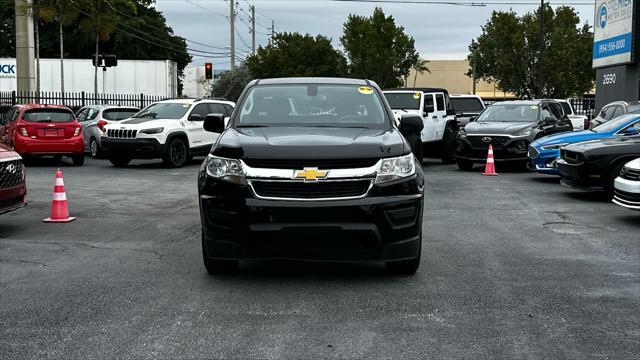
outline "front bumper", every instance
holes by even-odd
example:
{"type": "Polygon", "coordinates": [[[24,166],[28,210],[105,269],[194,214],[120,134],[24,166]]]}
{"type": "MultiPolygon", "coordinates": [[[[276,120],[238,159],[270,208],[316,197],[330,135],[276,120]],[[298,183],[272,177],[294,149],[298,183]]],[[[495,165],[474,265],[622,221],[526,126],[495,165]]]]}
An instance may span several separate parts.
{"type": "Polygon", "coordinates": [[[556,163],[560,155],[560,150],[542,150],[544,149],[530,147],[528,154],[528,161],[527,165],[530,170],[535,171],[541,173],[552,175],[561,175],[558,169],[556,163]]]}
{"type": "Polygon", "coordinates": [[[16,187],[10,188],[0,189],[0,214],[3,214],[12,211],[16,210],[27,205],[26,202],[26,187],[23,182],[23,184],[16,187]]]}
{"type": "Polygon", "coordinates": [[[159,143],[158,139],[150,138],[125,139],[102,137],[101,140],[101,145],[103,150],[107,156],[119,156],[128,157],[134,159],[153,159],[161,157],[165,150],[165,146],[159,143]]]}
{"type": "Polygon", "coordinates": [[[200,185],[199,201],[205,251],[208,257],[219,259],[296,259],[322,261],[382,261],[412,259],[420,255],[423,203],[422,183],[414,176],[409,180],[387,186],[374,186],[367,197],[349,200],[296,201],[292,200],[264,200],[256,198],[249,187],[208,180],[208,184],[200,185]]]}
{"type": "Polygon", "coordinates": [[[601,191],[604,189],[604,185],[602,181],[602,175],[592,173],[588,168],[586,162],[574,163],[569,163],[562,159],[558,159],[556,163],[561,176],[563,177],[560,185],[577,190],[590,192],[597,191],[601,191]]]}
{"type": "Polygon", "coordinates": [[[615,179],[614,186],[614,195],[613,202],[618,205],[634,210],[640,210],[640,181],[636,181],[625,179],[619,177],[615,179]]]}
{"type": "MultiPolygon", "coordinates": [[[[505,142],[502,146],[493,146],[494,160],[496,162],[525,162],[528,160],[527,153],[528,143],[527,139],[519,138],[515,138],[505,142]],[[517,142],[524,142],[525,145],[519,149],[515,146],[517,142]]],[[[471,161],[477,163],[483,163],[487,161],[489,143],[488,143],[480,147],[472,144],[467,137],[458,137],[455,153],[455,157],[461,159],[471,161]]]]}

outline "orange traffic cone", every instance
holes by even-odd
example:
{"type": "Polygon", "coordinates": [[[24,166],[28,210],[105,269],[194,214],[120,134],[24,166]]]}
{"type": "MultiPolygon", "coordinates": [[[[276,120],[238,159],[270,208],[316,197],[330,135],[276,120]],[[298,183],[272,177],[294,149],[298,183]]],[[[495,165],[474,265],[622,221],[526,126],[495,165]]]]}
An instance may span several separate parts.
{"type": "Polygon", "coordinates": [[[490,176],[495,176],[499,175],[495,172],[495,167],[493,150],[492,145],[489,145],[487,161],[486,160],[486,165],[484,173],[481,175],[490,176]]]}
{"type": "Polygon", "coordinates": [[[62,174],[62,172],[59,168],[56,172],[56,178],[53,195],[51,207],[51,217],[43,220],[44,222],[53,223],[65,223],[70,222],[76,219],[75,217],[70,217],[68,209],[68,202],[66,196],[62,174]]]}

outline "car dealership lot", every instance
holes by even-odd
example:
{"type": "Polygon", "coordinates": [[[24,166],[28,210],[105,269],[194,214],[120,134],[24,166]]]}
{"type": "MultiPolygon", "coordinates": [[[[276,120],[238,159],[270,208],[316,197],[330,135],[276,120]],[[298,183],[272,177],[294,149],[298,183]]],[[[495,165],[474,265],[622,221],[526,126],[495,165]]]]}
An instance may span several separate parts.
{"type": "Polygon", "coordinates": [[[70,161],[38,160],[28,168],[28,207],[0,217],[0,359],[77,358],[327,358],[481,358],[636,359],[640,345],[640,316],[637,310],[640,297],[640,214],[612,204],[599,195],[572,192],[558,185],[558,179],[531,173],[501,172],[499,177],[482,177],[480,167],[471,173],[431,160],[425,166],[426,187],[422,265],[415,276],[401,277],[387,276],[382,265],[243,262],[238,275],[210,277],[202,266],[196,180],[200,159],[181,169],[166,169],[157,161],[134,161],[129,168],[114,168],[106,161],[88,159],[84,167],[72,167],[70,161]],[[46,224],[56,167],[62,167],[71,214],[79,219],[69,224],[46,224]]]}

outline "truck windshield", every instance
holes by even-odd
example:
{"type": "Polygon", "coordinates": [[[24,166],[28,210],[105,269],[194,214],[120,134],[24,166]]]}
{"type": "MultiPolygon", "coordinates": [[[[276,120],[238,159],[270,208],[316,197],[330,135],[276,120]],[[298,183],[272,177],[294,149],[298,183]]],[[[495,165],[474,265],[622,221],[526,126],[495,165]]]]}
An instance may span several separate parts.
{"type": "Polygon", "coordinates": [[[484,108],[483,104],[478,98],[472,97],[451,97],[450,100],[456,113],[460,114],[461,113],[480,113],[484,108]]]}
{"type": "Polygon", "coordinates": [[[49,122],[54,123],[72,122],[74,119],[74,115],[70,110],[62,109],[54,109],[51,108],[47,109],[36,109],[26,110],[23,116],[23,120],[29,122],[49,122]]]}
{"type": "Polygon", "coordinates": [[[420,110],[420,101],[422,94],[418,92],[402,93],[396,93],[391,92],[387,93],[383,93],[388,102],[391,108],[395,110],[420,110]]]}
{"type": "Polygon", "coordinates": [[[345,127],[368,128],[388,128],[390,124],[377,91],[373,87],[355,85],[311,84],[284,84],[280,85],[260,85],[251,88],[241,102],[239,116],[234,121],[235,127],[260,127],[283,126],[308,127],[345,127]]]}
{"type": "Polygon", "coordinates": [[[538,120],[539,108],[536,104],[495,104],[485,109],[476,121],[479,122],[535,122],[538,120]]]}
{"type": "Polygon", "coordinates": [[[150,105],[132,116],[132,118],[166,119],[178,119],[184,116],[187,111],[190,107],[190,103],[155,103],[150,105]]]}
{"type": "Polygon", "coordinates": [[[113,108],[111,109],[107,109],[103,111],[103,119],[108,120],[116,121],[126,119],[131,117],[139,111],[134,108],[113,108]]]}

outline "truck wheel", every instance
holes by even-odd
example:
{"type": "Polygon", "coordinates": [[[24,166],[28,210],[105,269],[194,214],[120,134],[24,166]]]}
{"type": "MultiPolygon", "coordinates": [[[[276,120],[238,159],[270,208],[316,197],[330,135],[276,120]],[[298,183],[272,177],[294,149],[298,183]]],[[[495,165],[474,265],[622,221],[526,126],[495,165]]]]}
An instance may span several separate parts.
{"type": "Polygon", "coordinates": [[[462,159],[456,159],[456,162],[459,169],[463,171],[469,171],[473,168],[474,164],[473,162],[468,160],[462,159]]]}
{"type": "Polygon", "coordinates": [[[421,258],[422,238],[420,233],[420,240],[418,256],[414,259],[395,261],[390,261],[386,262],[386,269],[387,273],[394,275],[411,275],[415,274],[419,267],[421,258]]]}
{"type": "Polygon", "coordinates": [[[203,260],[205,268],[210,275],[229,274],[235,273],[238,269],[239,261],[235,260],[228,260],[212,259],[207,256],[204,234],[202,234],[202,250],[203,260]]]}
{"type": "Polygon", "coordinates": [[[85,157],[84,152],[80,154],[76,154],[71,156],[72,160],[74,166],[81,166],[83,165],[85,161],[85,157]]]}
{"type": "Polygon", "coordinates": [[[125,167],[130,163],[131,159],[132,158],[124,157],[109,157],[109,160],[114,166],[119,167],[125,167]]]}
{"type": "Polygon", "coordinates": [[[442,150],[441,158],[443,163],[448,164],[452,164],[456,162],[454,155],[455,148],[456,142],[456,134],[450,127],[446,127],[444,132],[442,140],[442,150]]]}
{"type": "Polygon", "coordinates": [[[180,138],[174,138],[167,144],[165,152],[163,156],[163,161],[166,167],[172,167],[176,167],[175,168],[184,166],[187,161],[188,157],[188,149],[186,144],[184,140],[180,138]]]}
{"type": "Polygon", "coordinates": [[[607,183],[605,185],[605,190],[607,194],[607,198],[612,201],[614,194],[614,186],[615,180],[619,175],[624,165],[624,162],[618,164],[614,165],[608,173],[607,179],[607,183]]]}
{"type": "Polygon", "coordinates": [[[103,151],[98,144],[96,139],[93,136],[90,140],[89,151],[90,149],[90,154],[93,158],[97,159],[102,158],[104,157],[104,153],[103,151]]]}

